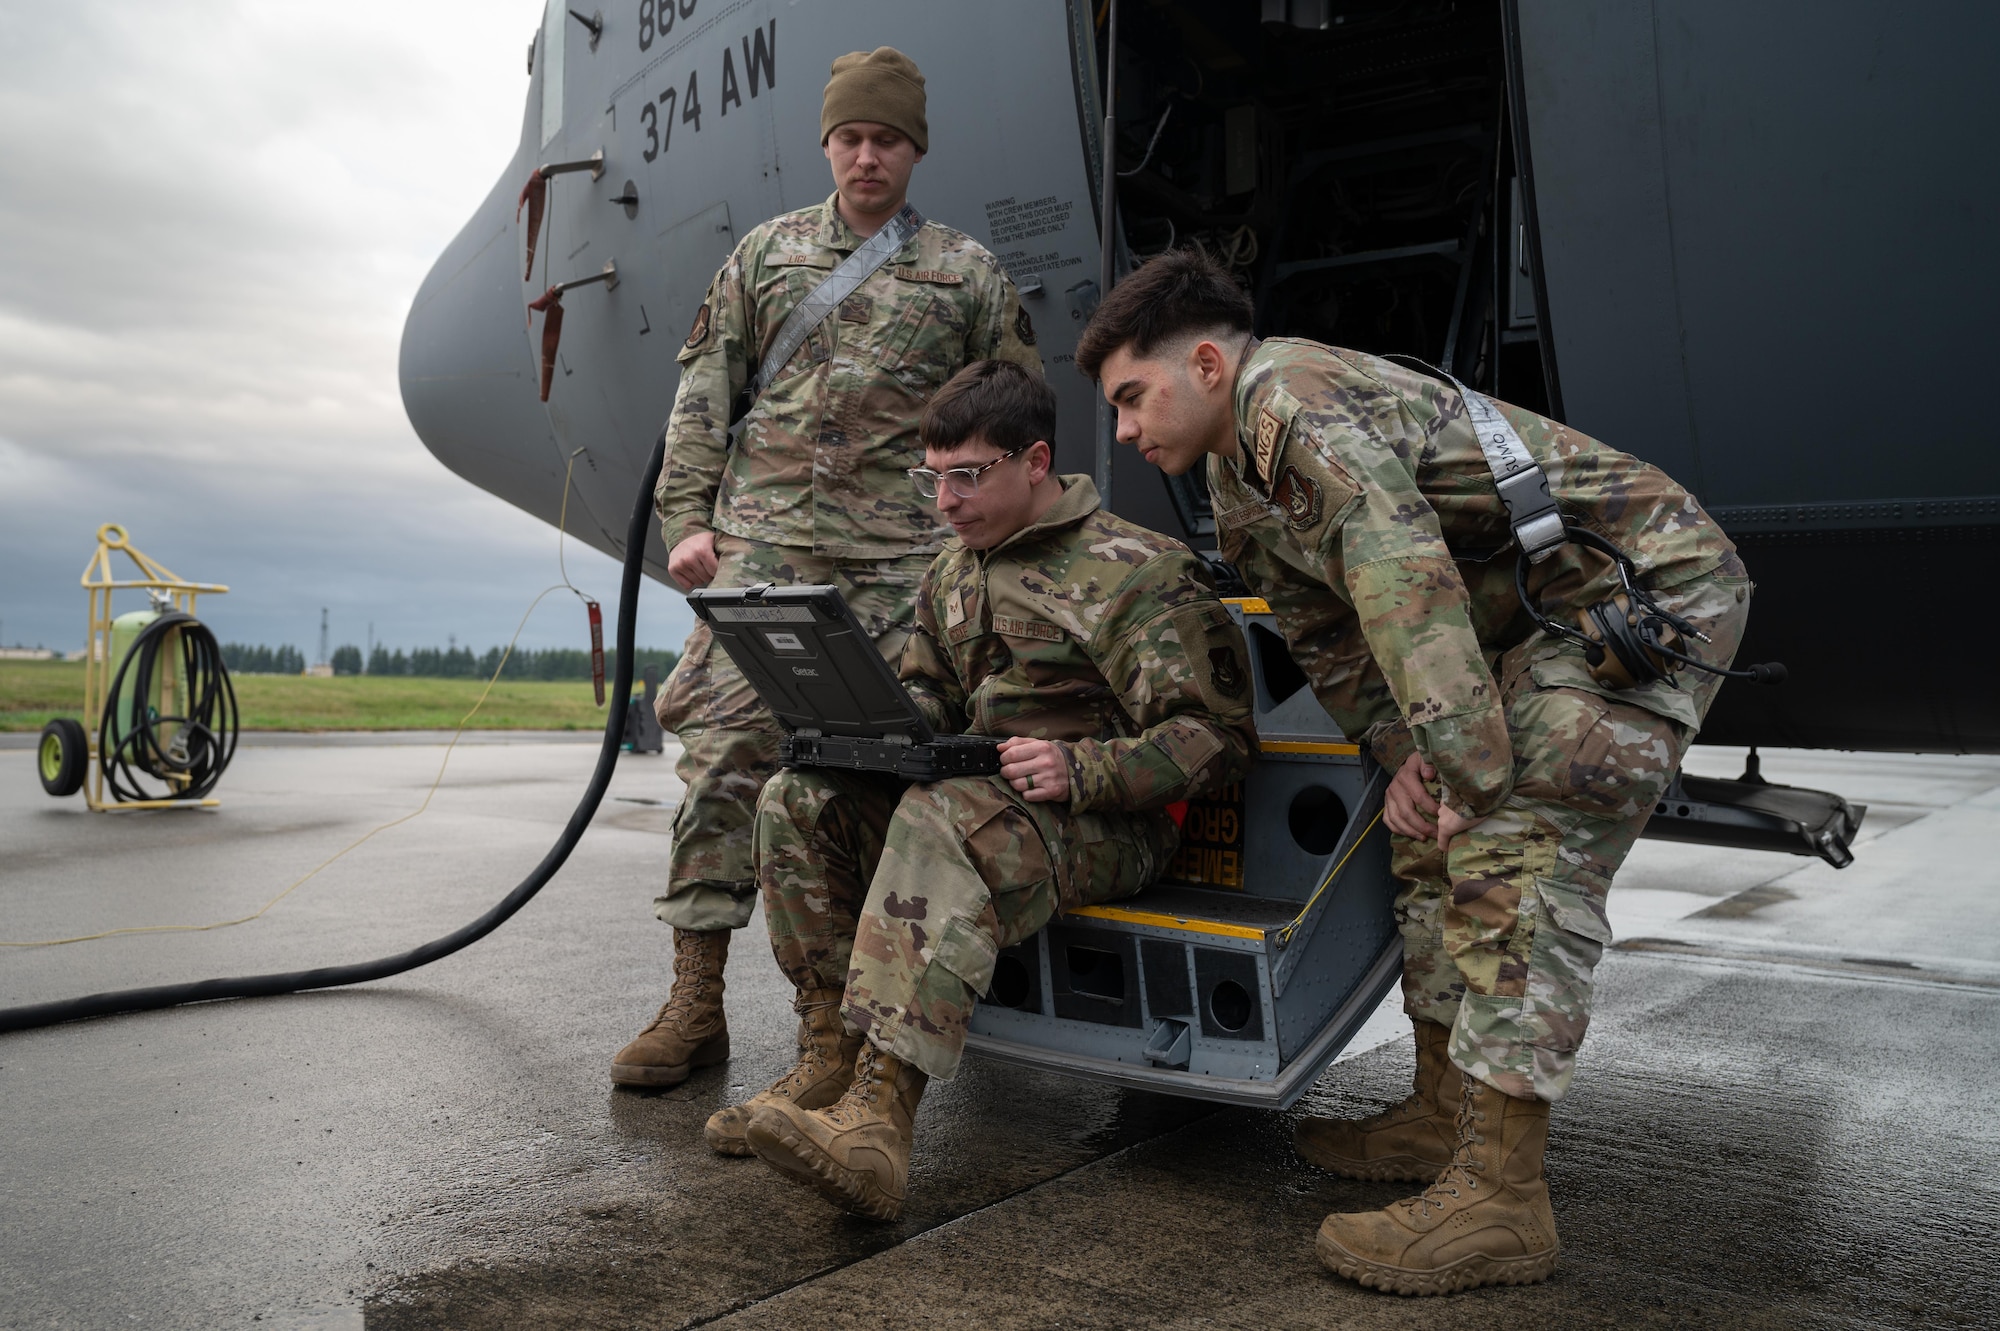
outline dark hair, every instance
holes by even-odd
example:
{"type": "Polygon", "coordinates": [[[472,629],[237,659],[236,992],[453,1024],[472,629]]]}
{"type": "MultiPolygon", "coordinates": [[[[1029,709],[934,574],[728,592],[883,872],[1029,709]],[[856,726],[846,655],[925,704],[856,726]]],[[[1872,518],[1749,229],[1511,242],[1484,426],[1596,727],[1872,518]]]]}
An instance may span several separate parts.
{"type": "Polygon", "coordinates": [[[1146,262],[1117,286],[1095,311],[1080,338],[1075,355],[1077,367],[1092,380],[1100,379],[1103,361],[1114,351],[1129,345],[1141,357],[1184,335],[1218,329],[1247,333],[1253,330],[1255,306],[1227,269],[1197,250],[1172,250],[1146,262]]]}
{"type": "Polygon", "coordinates": [[[1006,453],[1023,448],[1039,440],[1053,445],[1057,418],[1056,396],[1043,378],[1012,362],[988,359],[970,363],[951,378],[929,401],[919,420],[919,436],[925,447],[942,451],[956,448],[976,437],[1006,453]]]}

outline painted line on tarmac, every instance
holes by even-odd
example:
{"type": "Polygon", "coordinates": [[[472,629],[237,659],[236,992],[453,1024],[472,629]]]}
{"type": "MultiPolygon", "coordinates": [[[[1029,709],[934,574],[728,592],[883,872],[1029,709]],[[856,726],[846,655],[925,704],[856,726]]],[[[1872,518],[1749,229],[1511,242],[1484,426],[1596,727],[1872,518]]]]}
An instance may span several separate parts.
{"type": "Polygon", "coordinates": [[[1810,971],[1846,978],[1859,978],[1874,982],[1916,987],[2000,991],[2000,975],[1948,971],[1905,960],[1732,947],[1666,938],[1642,937],[1616,943],[1611,950],[1623,953],[1810,971]]]}

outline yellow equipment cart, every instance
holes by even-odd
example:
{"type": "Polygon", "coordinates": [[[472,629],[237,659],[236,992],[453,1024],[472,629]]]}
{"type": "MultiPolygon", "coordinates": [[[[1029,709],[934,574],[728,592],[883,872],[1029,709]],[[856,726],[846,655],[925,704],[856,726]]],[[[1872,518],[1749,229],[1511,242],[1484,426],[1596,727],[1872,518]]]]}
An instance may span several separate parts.
{"type": "Polygon", "coordinates": [[[216,807],[209,793],[235,752],[238,709],[215,636],[194,615],[198,596],[227,593],[227,586],[188,582],[132,546],[122,525],[106,524],[98,529],[98,546],[81,579],[89,600],[83,722],[59,717],[43,729],[37,768],[46,792],[62,798],[83,788],[93,811],[216,807]],[[149,607],[113,617],[112,593],[128,589],[147,592],[149,607]],[[137,568],[139,577],[120,579],[113,574],[113,552],[125,554],[137,568]]]}

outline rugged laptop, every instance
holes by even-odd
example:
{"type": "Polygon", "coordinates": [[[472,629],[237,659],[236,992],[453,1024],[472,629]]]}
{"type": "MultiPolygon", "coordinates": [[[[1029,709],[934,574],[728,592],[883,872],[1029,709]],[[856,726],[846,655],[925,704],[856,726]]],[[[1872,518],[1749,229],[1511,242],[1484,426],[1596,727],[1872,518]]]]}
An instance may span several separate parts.
{"type": "Polygon", "coordinates": [[[887,773],[918,782],[997,773],[1000,766],[997,737],[936,734],[866,634],[836,587],[758,585],[746,588],[695,590],[686,598],[786,730],[780,756],[785,765],[832,767],[887,773]]]}

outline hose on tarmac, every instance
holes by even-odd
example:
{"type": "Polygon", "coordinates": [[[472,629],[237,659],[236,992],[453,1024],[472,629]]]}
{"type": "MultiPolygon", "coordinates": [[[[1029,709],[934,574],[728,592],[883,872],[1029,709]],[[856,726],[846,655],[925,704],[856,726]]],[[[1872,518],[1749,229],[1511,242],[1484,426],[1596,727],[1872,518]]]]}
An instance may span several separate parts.
{"type": "Polygon", "coordinates": [[[238,708],[220,647],[211,631],[188,613],[171,609],[145,626],[119,665],[108,691],[99,725],[98,750],[105,783],[120,800],[134,802],[163,798],[194,801],[209,795],[234,755],[238,736],[238,708]],[[184,714],[159,716],[145,701],[154,695],[162,651],[178,656],[176,679],[184,714]],[[147,778],[169,783],[164,797],[144,788],[147,778]]]}
{"type": "Polygon", "coordinates": [[[0,1009],[0,1032],[18,1031],[102,1016],[156,1010],[190,1003],[267,996],[351,985],[386,978],[430,964],[475,943],[507,921],[553,879],[590,824],[607,789],[620,754],[630,701],[637,608],[645,547],[651,522],[653,490],[664,460],[664,431],[651,451],[628,528],[619,601],[615,677],[603,739],[593,776],[560,836],[535,869],[486,913],[455,931],[403,953],[364,963],[109,992],[67,1000],[0,1009]]]}

